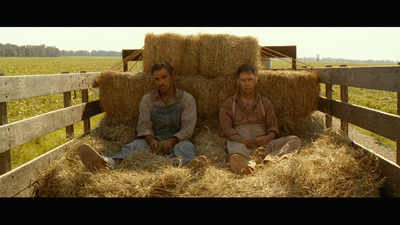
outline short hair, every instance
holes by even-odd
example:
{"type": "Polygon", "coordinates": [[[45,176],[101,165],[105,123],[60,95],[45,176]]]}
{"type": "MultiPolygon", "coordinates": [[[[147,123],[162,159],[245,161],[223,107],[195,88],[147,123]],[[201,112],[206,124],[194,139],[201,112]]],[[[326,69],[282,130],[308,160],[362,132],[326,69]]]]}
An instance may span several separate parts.
{"type": "Polygon", "coordinates": [[[240,77],[240,73],[245,72],[252,72],[254,76],[257,76],[255,70],[255,69],[252,65],[248,64],[244,64],[240,66],[237,70],[237,77],[240,77]]]}
{"type": "Polygon", "coordinates": [[[171,64],[167,61],[162,61],[158,62],[152,66],[151,71],[152,76],[156,70],[157,71],[163,68],[166,68],[169,74],[172,75],[172,74],[174,70],[171,64]]]}

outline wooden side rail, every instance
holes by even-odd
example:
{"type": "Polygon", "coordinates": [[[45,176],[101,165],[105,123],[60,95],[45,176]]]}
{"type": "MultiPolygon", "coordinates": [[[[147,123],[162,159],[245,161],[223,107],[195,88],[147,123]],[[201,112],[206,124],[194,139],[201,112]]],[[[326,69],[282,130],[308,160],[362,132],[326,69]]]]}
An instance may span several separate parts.
{"type": "Polygon", "coordinates": [[[327,68],[314,68],[314,71],[317,71],[318,77],[320,83],[328,84],[349,86],[353,87],[370,89],[387,91],[400,92],[400,66],[380,66],[378,67],[341,67],[335,68],[331,67],[327,68]]]}
{"type": "Polygon", "coordinates": [[[60,74],[38,75],[29,75],[7,76],[0,76],[0,102],[7,102],[22,99],[41,96],[66,92],[77,90],[81,90],[91,88],[93,87],[92,83],[95,76],[96,76],[100,73],[82,73],[60,74]]]}
{"type": "Polygon", "coordinates": [[[377,156],[379,161],[379,166],[383,176],[387,177],[385,184],[381,189],[381,196],[396,197],[400,196],[400,115],[400,66],[381,66],[377,67],[364,67],[314,68],[317,73],[320,83],[325,84],[326,90],[326,97],[320,97],[318,110],[327,114],[326,119],[326,126],[330,128],[332,121],[332,116],[341,119],[341,128],[346,134],[348,122],[387,138],[397,142],[396,163],[392,162],[380,155],[370,150],[359,143],[353,142],[355,146],[357,146],[377,156]],[[388,113],[348,103],[348,86],[361,88],[397,92],[397,103],[398,115],[388,113]],[[340,85],[340,101],[332,99],[332,85],[340,85]]]}
{"type": "Polygon", "coordinates": [[[333,116],[368,130],[384,137],[390,139],[394,141],[399,141],[400,129],[400,116],[383,112],[376,110],[343,102],[338,101],[321,97],[318,110],[322,112],[327,112],[330,107],[331,111],[331,116],[333,116]]]}
{"type": "Polygon", "coordinates": [[[5,125],[0,126],[0,153],[7,151],[13,148],[52,132],[96,115],[102,112],[97,101],[85,103],[54,111],[30,118],[5,125]]]}
{"type": "Polygon", "coordinates": [[[0,197],[31,197],[34,189],[34,185],[37,179],[40,175],[43,170],[47,169],[53,159],[54,161],[57,157],[66,152],[70,147],[73,144],[74,140],[70,140],[64,144],[30,161],[23,165],[0,176],[0,197]]]}
{"type": "MultiPolygon", "coordinates": [[[[314,68],[318,76],[319,82],[326,84],[326,98],[320,98],[320,106],[319,110],[333,116],[337,117],[341,119],[341,126],[344,131],[347,131],[347,122],[352,123],[363,128],[397,142],[396,164],[400,164],[400,156],[399,152],[400,146],[400,116],[358,106],[347,103],[348,99],[347,86],[359,88],[396,92],[399,99],[400,87],[400,66],[379,66],[377,67],[364,67],[314,68]],[[332,85],[340,85],[341,93],[341,102],[332,100],[332,85]]],[[[330,126],[331,122],[328,118],[326,126],[330,126]]],[[[396,108],[400,108],[398,99],[396,108]]]]}
{"type": "MultiPolygon", "coordinates": [[[[89,102],[88,89],[93,87],[93,80],[100,73],[96,72],[86,73],[86,70],[79,73],[72,73],[40,75],[30,75],[4,76],[3,72],[0,75],[0,113],[1,117],[0,124],[0,174],[3,174],[11,170],[11,165],[10,150],[13,148],[52,132],[65,127],[71,128],[73,124],[83,120],[84,122],[84,132],[90,132],[90,117],[101,113],[98,100],[89,102]],[[59,93],[64,93],[64,109],[61,109],[12,123],[8,123],[7,110],[7,102],[24,99],[59,93]],[[70,91],[81,90],[82,96],[82,104],[71,106],[71,96],[70,91]]],[[[74,136],[73,129],[66,129],[67,141],[74,136]]]]}

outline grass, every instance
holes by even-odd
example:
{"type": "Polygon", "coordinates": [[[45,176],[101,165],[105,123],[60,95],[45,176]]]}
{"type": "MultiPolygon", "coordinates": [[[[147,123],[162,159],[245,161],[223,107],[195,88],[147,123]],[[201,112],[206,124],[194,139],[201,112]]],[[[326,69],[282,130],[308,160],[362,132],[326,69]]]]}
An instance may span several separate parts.
{"type": "MultiPolygon", "coordinates": [[[[57,74],[67,71],[71,73],[78,73],[83,70],[89,72],[100,72],[108,69],[112,66],[120,61],[121,57],[57,57],[53,58],[19,57],[0,57],[0,71],[7,75],[57,74]]],[[[51,95],[19,100],[7,103],[9,123],[21,120],[52,111],[63,108],[63,96],[61,92],[60,94],[51,95]]],[[[17,147],[11,150],[12,169],[13,169],[66,142],[65,128],[63,128],[17,147]]],[[[397,113],[397,94],[392,92],[379,91],[349,87],[349,102],[355,104],[395,114],[397,113]]],[[[305,63],[316,67],[323,67],[326,65],[338,66],[344,64],[351,66],[377,66],[383,64],[350,63],[336,62],[311,62],[305,61],[305,63]]],[[[362,129],[356,128],[372,136],[379,142],[395,150],[395,142],[384,138],[362,129]]],[[[272,69],[291,68],[290,64],[283,61],[272,61],[272,69]]],[[[83,135],[83,121],[74,125],[75,136],[83,135]]],[[[98,98],[98,90],[95,88],[89,90],[89,102],[98,98]]],[[[103,114],[91,118],[91,129],[96,127],[103,114]]],[[[340,95],[339,86],[334,85],[333,90],[333,99],[340,99],[340,95]]],[[[72,101],[73,105],[81,103],[81,95],[80,91],[76,91],[76,97],[72,101]]],[[[321,96],[324,95],[325,88],[321,85],[321,96]]],[[[304,64],[298,63],[298,68],[304,64]]],[[[141,64],[139,64],[135,68],[140,68],[141,64]]],[[[131,64],[127,67],[131,69],[131,64]]],[[[71,96],[75,97],[74,92],[71,96]]]]}

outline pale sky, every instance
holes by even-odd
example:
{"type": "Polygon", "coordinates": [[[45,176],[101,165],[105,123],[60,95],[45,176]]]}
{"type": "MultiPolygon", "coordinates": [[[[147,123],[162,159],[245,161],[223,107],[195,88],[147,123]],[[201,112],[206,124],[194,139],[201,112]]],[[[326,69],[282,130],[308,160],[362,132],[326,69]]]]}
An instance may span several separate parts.
{"type": "Polygon", "coordinates": [[[162,34],[168,32],[177,33],[185,35],[190,34],[211,33],[209,34],[224,33],[240,36],[252,36],[258,38],[260,46],[291,45],[297,45],[297,57],[315,57],[317,53],[324,57],[366,60],[370,59],[377,60],[387,60],[400,61],[400,27],[147,27],[27,27],[0,27],[0,43],[5,44],[7,43],[19,45],[38,45],[55,46],[61,50],[85,50],[90,51],[95,50],[120,51],[123,49],[137,49],[143,47],[146,33],[162,34]]]}

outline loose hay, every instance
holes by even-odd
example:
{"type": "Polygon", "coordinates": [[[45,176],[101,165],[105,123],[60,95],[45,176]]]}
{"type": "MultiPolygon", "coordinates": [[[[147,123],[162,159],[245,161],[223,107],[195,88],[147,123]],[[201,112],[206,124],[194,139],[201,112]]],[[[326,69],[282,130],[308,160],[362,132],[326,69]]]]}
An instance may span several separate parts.
{"type": "MultiPolygon", "coordinates": [[[[180,168],[173,166],[173,162],[168,158],[145,151],[132,153],[124,163],[118,166],[116,170],[109,172],[100,172],[92,173],[87,170],[80,161],[76,153],[79,144],[86,143],[93,144],[94,140],[90,137],[86,137],[76,143],[74,147],[59,159],[51,164],[49,168],[39,179],[34,193],[35,197],[379,197],[379,189],[382,185],[384,180],[379,178],[380,172],[377,168],[377,159],[371,154],[367,154],[350,146],[348,141],[339,134],[328,130],[324,134],[320,134],[319,138],[310,144],[301,148],[300,152],[286,159],[276,162],[258,166],[253,176],[242,176],[233,174],[229,169],[228,165],[219,159],[226,157],[215,156],[211,165],[202,172],[194,173],[186,168],[180,168]]],[[[225,147],[217,134],[211,133],[205,130],[196,137],[196,147],[203,153],[212,153],[208,156],[212,159],[215,152],[223,153],[225,147]],[[217,145],[210,145],[210,140],[216,140],[217,145]]]]}

